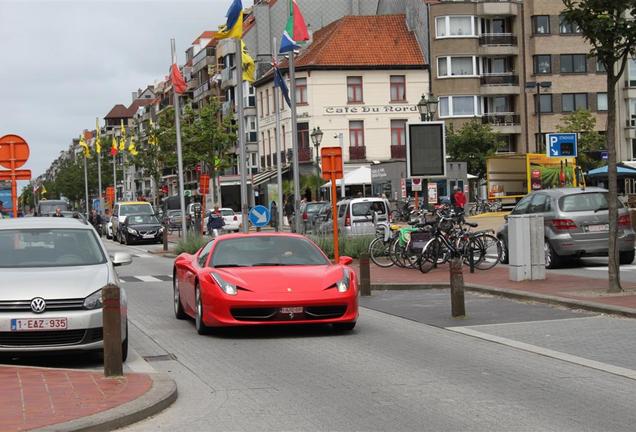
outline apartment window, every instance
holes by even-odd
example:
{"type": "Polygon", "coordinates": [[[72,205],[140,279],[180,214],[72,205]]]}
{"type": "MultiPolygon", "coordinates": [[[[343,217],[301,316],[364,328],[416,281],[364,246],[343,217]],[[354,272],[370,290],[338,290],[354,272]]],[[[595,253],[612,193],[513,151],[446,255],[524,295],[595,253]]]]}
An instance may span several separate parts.
{"type": "Polygon", "coordinates": [[[398,146],[405,145],[406,120],[391,120],[391,145],[398,146]]]}
{"type": "Polygon", "coordinates": [[[587,56],[584,54],[562,54],[560,57],[560,69],[561,73],[587,73],[587,56]]]}
{"type": "Polygon", "coordinates": [[[296,88],[296,103],[299,105],[304,105],[308,104],[307,95],[307,78],[296,78],[295,82],[296,88]]]}
{"type": "Polygon", "coordinates": [[[559,18],[560,22],[559,26],[561,35],[562,34],[576,34],[580,33],[580,29],[575,23],[568,21],[565,17],[561,15],[559,18]]]}
{"type": "Polygon", "coordinates": [[[632,145],[632,160],[635,160],[636,158],[636,139],[632,139],[631,141],[632,145]]]}
{"type": "Polygon", "coordinates": [[[438,109],[440,117],[469,117],[481,115],[481,101],[479,96],[448,96],[439,98],[439,109],[438,109]]]}
{"type": "Polygon", "coordinates": [[[297,139],[299,148],[307,148],[310,146],[309,131],[309,123],[305,122],[301,123],[297,123],[297,139]]]}
{"type": "Polygon", "coordinates": [[[259,92],[259,111],[260,117],[263,117],[264,115],[263,102],[263,91],[259,92]]]}
{"type": "Polygon", "coordinates": [[[607,93],[597,93],[597,111],[607,111],[608,109],[608,104],[607,93]]]}
{"type": "Polygon", "coordinates": [[[631,87],[636,87],[636,59],[634,59],[630,58],[629,60],[628,58],[628,86],[631,87]]]}
{"type": "Polygon", "coordinates": [[[282,141],[282,150],[285,151],[286,149],[286,136],[285,125],[282,125],[281,135],[282,141]]]}
{"type": "Polygon", "coordinates": [[[270,130],[267,130],[268,154],[267,152],[267,162],[268,166],[272,166],[273,165],[272,156],[271,135],[270,130]]]}
{"type": "Polygon", "coordinates": [[[347,77],[347,97],[348,103],[363,103],[363,96],[362,77],[358,76],[353,77],[347,77]]]}
{"type": "Polygon", "coordinates": [[[596,72],[599,73],[605,73],[607,72],[604,64],[598,59],[596,59],[596,72]]]}
{"type": "Polygon", "coordinates": [[[265,92],[265,107],[266,105],[265,113],[266,115],[270,115],[270,102],[269,93],[269,89],[266,89],[265,92]]]}
{"type": "Polygon", "coordinates": [[[562,94],[562,112],[571,112],[583,109],[584,110],[588,110],[588,104],[587,93],[571,93],[567,94],[562,94]]]}
{"type": "Polygon", "coordinates": [[[551,55],[534,55],[534,74],[551,74],[551,55]]]}
{"type": "Polygon", "coordinates": [[[405,86],[405,75],[398,75],[396,76],[390,76],[390,98],[392,102],[402,102],[406,101],[405,86]]]}
{"type": "Polygon", "coordinates": [[[438,58],[438,77],[461,76],[474,76],[479,75],[478,61],[476,57],[442,57],[438,58]]]}
{"type": "Polygon", "coordinates": [[[538,15],[532,17],[532,22],[533,34],[538,35],[546,34],[550,34],[550,17],[546,15],[538,15]]]}
{"type": "Polygon", "coordinates": [[[476,36],[478,27],[477,24],[478,18],[473,16],[444,16],[436,18],[436,32],[437,38],[452,37],[457,37],[476,36]]]}
{"type": "MultiPolygon", "coordinates": [[[[539,104],[539,109],[541,113],[552,113],[553,111],[553,95],[551,94],[542,94],[540,95],[539,104]]],[[[535,103],[536,101],[536,95],[535,97],[535,103]]],[[[536,113],[536,109],[535,107],[535,111],[536,113]]]]}
{"type": "Polygon", "coordinates": [[[364,146],[364,125],[363,121],[349,121],[350,146],[355,147],[359,147],[364,146]]]}
{"type": "Polygon", "coordinates": [[[499,140],[497,144],[497,148],[496,152],[499,153],[509,153],[514,152],[514,137],[510,135],[500,135],[499,140]]]}

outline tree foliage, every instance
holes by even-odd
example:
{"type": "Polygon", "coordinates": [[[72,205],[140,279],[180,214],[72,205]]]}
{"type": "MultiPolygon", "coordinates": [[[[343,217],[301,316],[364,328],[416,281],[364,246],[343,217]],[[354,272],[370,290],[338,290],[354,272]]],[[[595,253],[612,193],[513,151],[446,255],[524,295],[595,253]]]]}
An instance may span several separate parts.
{"type": "Polygon", "coordinates": [[[605,137],[596,130],[596,119],[588,110],[578,110],[562,117],[563,124],[557,126],[558,132],[569,133],[578,133],[578,150],[577,163],[585,171],[595,168],[601,165],[601,161],[590,156],[590,152],[602,150],[605,148],[605,137]]]}
{"type": "Polygon", "coordinates": [[[482,124],[481,120],[475,119],[465,124],[456,131],[451,124],[448,126],[446,132],[446,146],[448,154],[453,161],[463,161],[467,162],[468,172],[481,178],[484,178],[486,173],[486,159],[495,153],[501,141],[499,134],[493,130],[491,126],[487,124],[482,124]]]}

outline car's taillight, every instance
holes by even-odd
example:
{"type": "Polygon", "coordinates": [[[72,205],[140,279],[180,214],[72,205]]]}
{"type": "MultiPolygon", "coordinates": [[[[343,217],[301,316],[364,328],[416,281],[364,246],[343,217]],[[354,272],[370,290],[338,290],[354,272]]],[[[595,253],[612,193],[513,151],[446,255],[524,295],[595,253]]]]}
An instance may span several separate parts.
{"type": "Polygon", "coordinates": [[[631,225],[631,219],[629,215],[623,215],[618,218],[618,225],[621,227],[630,227],[631,225]]]}
{"type": "Polygon", "coordinates": [[[568,230],[577,229],[577,225],[576,224],[573,220],[569,219],[553,219],[552,221],[552,225],[555,230],[568,230]]]}
{"type": "Polygon", "coordinates": [[[305,211],[302,216],[302,217],[304,221],[308,220],[308,215],[306,211],[305,211]]]}
{"type": "Polygon", "coordinates": [[[345,217],[345,220],[344,225],[347,226],[351,226],[351,219],[349,214],[348,213],[345,217]]]}

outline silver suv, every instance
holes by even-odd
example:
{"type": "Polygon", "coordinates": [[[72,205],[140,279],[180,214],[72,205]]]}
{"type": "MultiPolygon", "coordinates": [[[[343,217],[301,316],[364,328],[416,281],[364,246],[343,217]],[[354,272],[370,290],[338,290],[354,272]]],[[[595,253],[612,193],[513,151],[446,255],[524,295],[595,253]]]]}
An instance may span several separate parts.
{"type": "MultiPolygon", "coordinates": [[[[566,258],[578,258],[582,256],[608,256],[608,190],[600,188],[591,187],[586,189],[576,188],[567,188],[544,190],[533,192],[519,201],[511,213],[513,215],[538,213],[543,215],[545,230],[545,259],[547,268],[556,268],[563,264],[566,258]]],[[[632,227],[628,211],[619,201],[618,240],[620,255],[620,264],[629,264],[634,261],[636,235],[632,227]]],[[[502,262],[508,263],[508,223],[506,222],[497,235],[504,243],[502,262]]]]}

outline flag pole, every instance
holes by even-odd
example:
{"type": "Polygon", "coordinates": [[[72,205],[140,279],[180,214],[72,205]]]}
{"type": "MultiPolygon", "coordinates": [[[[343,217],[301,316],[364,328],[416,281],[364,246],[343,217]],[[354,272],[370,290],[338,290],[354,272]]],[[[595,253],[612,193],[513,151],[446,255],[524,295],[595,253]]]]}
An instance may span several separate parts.
{"type": "MultiPolygon", "coordinates": [[[[116,182],[117,184],[116,167],[116,154],[117,153],[113,154],[113,181],[114,195],[114,199],[113,206],[117,199],[117,187],[116,182]]],[[[113,135],[113,140],[115,140],[115,135],[113,135]]],[[[112,148],[112,144],[111,142],[111,146],[112,148]]],[[[115,144],[117,144],[116,141],[115,144]]]]}
{"type": "Polygon", "coordinates": [[[239,163],[240,185],[242,224],[242,231],[246,234],[249,230],[248,219],[248,201],[246,163],[246,155],[243,116],[243,76],[242,53],[242,48],[241,39],[235,39],[236,47],[236,58],[237,88],[236,96],[237,100],[237,117],[236,121],[238,125],[239,151],[239,163]]]}
{"type": "MultiPolygon", "coordinates": [[[[99,143],[100,145],[100,152],[97,153],[98,183],[98,188],[99,210],[100,214],[104,214],[104,207],[102,189],[102,185],[101,162],[101,139],[99,143]]],[[[101,138],[99,122],[99,118],[96,118],[96,131],[97,137],[101,138]]]]}
{"type": "MultiPolygon", "coordinates": [[[[276,159],[277,163],[277,180],[278,198],[279,202],[277,204],[278,215],[272,215],[272,217],[277,217],[278,221],[276,225],[280,231],[282,230],[283,224],[283,214],[284,208],[283,197],[281,152],[280,148],[281,136],[281,126],[279,104],[279,94],[278,87],[274,84],[274,100],[275,120],[276,124],[275,129],[275,145],[277,157],[276,159]]],[[[277,40],[274,36],[272,45],[273,47],[272,56],[275,64],[277,65],[277,40]]]]}
{"type": "Polygon", "coordinates": [[[293,172],[294,194],[294,218],[295,232],[300,232],[300,219],[299,215],[300,199],[300,186],[299,163],[299,153],[297,131],[296,95],[295,69],[294,62],[294,50],[289,52],[290,97],[291,103],[291,129],[292,137],[293,159],[293,172]]]}
{"type": "Polygon", "coordinates": [[[85,191],[86,211],[86,215],[87,219],[89,217],[90,209],[89,199],[88,184],[88,178],[87,161],[87,157],[85,153],[84,155],[84,169],[85,191]]]}
{"type": "MultiPolygon", "coordinates": [[[[185,205],[184,186],[182,152],[180,124],[179,96],[173,84],[175,119],[176,138],[177,150],[178,178],[179,182],[178,186],[179,192],[181,215],[181,223],[184,238],[187,232],[185,205]]],[[[175,39],[171,38],[171,45],[172,65],[176,65],[175,39]]]]}

